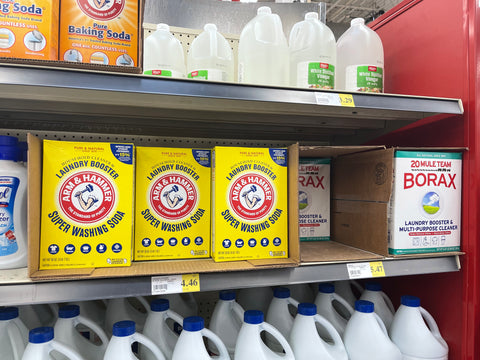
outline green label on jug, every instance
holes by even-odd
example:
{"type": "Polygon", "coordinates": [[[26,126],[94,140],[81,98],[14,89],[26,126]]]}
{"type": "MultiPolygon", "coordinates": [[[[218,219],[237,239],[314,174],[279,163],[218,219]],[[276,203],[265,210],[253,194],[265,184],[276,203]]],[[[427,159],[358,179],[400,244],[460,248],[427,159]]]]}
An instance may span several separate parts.
{"type": "Polygon", "coordinates": [[[383,68],[375,66],[358,66],[356,73],[357,87],[356,91],[367,92],[372,92],[379,93],[383,92],[383,68]]]}
{"type": "Polygon", "coordinates": [[[208,80],[208,70],[195,70],[197,71],[193,71],[188,74],[188,78],[195,79],[199,79],[208,80]]]}
{"type": "Polygon", "coordinates": [[[334,89],[334,85],[335,67],[331,64],[319,62],[309,62],[308,65],[308,88],[330,89],[334,89]]]}
{"type": "Polygon", "coordinates": [[[167,77],[172,77],[172,71],[166,70],[148,70],[143,73],[146,75],[162,76],[167,77]]]}

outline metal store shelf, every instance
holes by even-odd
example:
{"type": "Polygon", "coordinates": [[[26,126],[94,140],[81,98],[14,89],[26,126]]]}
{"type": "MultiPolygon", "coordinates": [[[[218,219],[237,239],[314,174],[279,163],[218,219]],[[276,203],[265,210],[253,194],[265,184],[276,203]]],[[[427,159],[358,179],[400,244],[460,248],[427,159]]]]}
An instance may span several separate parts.
{"type": "MultiPolygon", "coordinates": [[[[32,283],[26,274],[26,269],[1,271],[0,276],[0,299],[0,306],[18,304],[16,305],[53,302],[62,302],[95,299],[103,299],[119,297],[151,295],[151,277],[109,278],[104,279],[46,282],[32,283]]],[[[226,289],[235,289],[247,287],[266,286],[342,280],[349,279],[346,263],[331,263],[319,265],[306,265],[294,268],[231,272],[225,273],[210,273],[200,274],[200,291],[210,291],[226,289]]],[[[453,256],[401,259],[389,259],[383,260],[385,275],[389,277],[459,271],[460,267],[458,255],[453,256]]]]}

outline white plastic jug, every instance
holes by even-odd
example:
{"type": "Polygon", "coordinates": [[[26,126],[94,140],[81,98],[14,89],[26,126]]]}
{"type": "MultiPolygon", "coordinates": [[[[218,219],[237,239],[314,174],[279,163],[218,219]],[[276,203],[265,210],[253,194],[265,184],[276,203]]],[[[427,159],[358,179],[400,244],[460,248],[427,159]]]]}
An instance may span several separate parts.
{"type": "Polygon", "coordinates": [[[144,56],[143,73],[147,75],[152,75],[165,77],[184,78],[186,70],[185,65],[184,52],[180,41],[173,36],[168,25],[166,24],[158,24],[155,32],[146,38],[145,37],[143,52],[144,56]]]}
{"type": "Polygon", "coordinates": [[[336,49],[336,43],[334,33],[324,24],[318,20],[318,13],[314,12],[310,12],[305,15],[305,20],[297,23],[292,28],[289,39],[290,59],[290,85],[305,88],[330,89],[334,89],[335,85],[336,49]]]}
{"type": "Polygon", "coordinates": [[[447,360],[449,348],[447,344],[440,334],[437,324],[433,318],[424,308],[420,306],[420,298],[406,295],[401,297],[401,304],[394,317],[390,331],[390,335],[392,340],[398,347],[402,353],[404,360],[447,360]]]}
{"type": "Polygon", "coordinates": [[[227,40],[218,32],[215,24],[206,24],[203,31],[198,37],[194,39],[190,47],[187,57],[187,66],[188,78],[216,81],[228,81],[232,82],[234,79],[234,67],[233,52],[227,40]]]}
{"type": "Polygon", "coordinates": [[[277,86],[288,86],[290,82],[289,77],[289,69],[290,69],[288,44],[284,34],[281,19],[277,14],[272,14],[270,7],[263,6],[258,8],[256,17],[246,24],[241,33],[239,41],[238,56],[238,81],[242,83],[277,86]]]}
{"type": "Polygon", "coordinates": [[[5,307],[0,309],[0,359],[5,360],[20,360],[22,357],[28,342],[28,330],[21,320],[19,318],[19,312],[17,307],[5,307]]]}
{"type": "MultiPolygon", "coordinates": [[[[235,290],[224,290],[219,292],[219,299],[216,304],[211,317],[209,327],[222,341],[225,345],[230,355],[233,356],[236,342],[243,320],[244,309],[235,301],[235,290]]],[[[209,340],[208,344],[210,351],[217,353],[218,350],[214,348],[213,342],[209,340]]]]}
{"type": "Polygon", "coordinates": [[[130,320],[126,320],[115,323],[112,328],[112,336],[106,350],[103,360],[139,360],[132,352],[132,344],[137,342],[142,345],[146,346],[154,355],[156,360],[165,360],[164,355],[154,342],[142,334],[136,332],[135,323],[130,320]]]}
{"type": "MultiPolygon", "coordinates": [[[[102,360],[109,341],[109,340],[104,330],[96,323],[92,320],[81,315],[80,314],[80,307],[77,305],[67,305],[60,307],[58,313],[58,319],[55,325],[54,329],[56,336],[56,340],[72,348],[85,358],[91,360],[102,360]],[[77,327],[81,325],[92,330],[100,340],[101,344],[96,344],[89,340],[80,333],[77,328],[77,327]]],[[[66,360],[65,356],[54,354],[54,358],[57,360],[66,360]]]]}
{"type": "MultiPolygon", "coordinates": [[[[317,307],[318,314],[327,319],[334,327],[341,336],[343,336],[348,319],[342,316],[342,312],[346,312],[350,314],[350,316],[354,313],[354,309],[349,305],[347,301],[337,294],[335,292],[335,286],[331,283],[321,283],[319,286],[319,291],[315,300],[315,304],[317,307]],[[344,308],[344,311],[340,312],[339,307],[334,305],[334,301],[338,302],[338,304],[344,308]]],[[[322,337],[329,340],[329,335],[326,330],[320,327],[319,330],[322,337]]]]}
{"type": "Polygon", "coordinates": [[[270,324],[264,322],[264,317],[263,312],[256,310],[249,310],[244,312],[244,321],[240,330],[235,349],[234,360],[273,360],[277,359],[288,360],[294,360],[295,358],[292,350],[288,342],[278,330],[270,324]],[[262,330],[270,334],[281,344],[285,353],[280,354],[273,351],[265,345],[262,339],[261,334],[262,330]]]}
{"type": "Polygon", "coordinates": [[[382,287],[380,283],[374,282],[369,282],[365,284],[365,289],[361,295],[360,300],[366,300],[374,303],[375,309],[375,313],[381,318],[384,323],[387,330],[389,330],[392,322],[395,311],[394,307],[389,297],[382,291],[382,287]]]}
{"type": "Polygon", "coordinates": [[[384,324],[378,315],[374,311],[374,303],[363,300],[358,300],[355,305],[355,311],[348,323],[343,338],[345,347],[349,356],[350,360],[402,360],[402,355],[399,349],[390,339],[384,324]]]}
{"type": "MultiPolygon", "coordinates": [[[[168,326],[167,320],[171,319],[181,325],[183,322],[183,317],[170,309],[170,304],[168,299],[159,298],[161,299],[154,299],[150,304],[150,311],[147,317],[143,331],[143,334],[155,343],[168,360],[172,358],[173,350],[178,340],[179,335],[168,326]]],[[[139,353],[141,360],[155,360],[155,358],[151,352],[147,350],[144,346],[139,346],[139,353]]]]}
{"type": "Polygon", "coordinates": [[[173,352],[172,360],[209,360],[213,359],[224,360],[230,360],[230,357],[226,348],[220,338],[211,331],[204,327],[204,318],[197,316],[185,318],[183,322],[183,328],[173,352]],[[203,340],[203,336],[214,343],[219,352],[218,357],[213,358],[208,353],[203,340]]]}
{"type": "Polygon", "coordinates": [[[323,317],[317,314],[317,306],[311,303],[300,303],[298,306],[298,312],[293,324],[289,339],[290,344],[294,353],[296,360],[310,360],[314,359],[333,360],[348,360],[348,356],[342,340],[340,336],[333,326],[323,317]],[[319,335],[317,331],[316,324],[322,325],[329,334],[333,342],[330,344],[324,341],[319,335]]]}
{"type": "Polygon", "coordinates": [[[315,294],[309,284],[305,283],[307,284],[302,284],[286,285],[287,288],[290,289],[291,297],[295,299],[300,302],[313,302],[315,297],[315,294]]]}
{"type": "Polygon", "coordinates": [[[57,318],[58,312],[58,307],[54,304],[36,304],[34,305],[23,305],[19,306],[19,316],[22,321],[27,327],[29,329],[33,329],[38,327],[49,326],[54,326],[57,318]]]}
{"type": "Polygon", "coordinates": [[[248,288],[243,288],[237,291],[237,302],[241,305],[243,309],[248,310],[259,310],[265,313],[268,311],[268,307],[273,297],[273,291],[271,287],[252,287],[248,288]]]}
{"type": "Polygon", "coordinates": [[[383,92],[384,84],[384,55],[382,42],[378,34],[366,26],[363,18],[356,18],[351,21],[351,27],[337,40],[337,63],[336,80],[337,88],[341,90],[351,91],[374,92],[378,93],[383,92]]]}
{"type": "Polygon", "coordinates": [[[352,308],[355,306],[355,301],[358,299],[353,290],[355,288],[359,297],[365,289],[362,286],[358,281],[352,280],[345,280],[343,281],[338,281],[334,282],[335,292],[346,300],[350,304],[352,308]]]}
{"type": "MultiPolygon", "coordinates": [[[[169,301],[170,309],[174,311],[183,317],[183,318],[193,316],[198,316],[198,305],[194,296],[192,293],[182,293],[180,294],[168,294],[159,296],[158,298],[168,299],[169,301]]],[[[180,326],[182,324],[180,321],[180,326]]]]}
{"type": "Polygon", "coordinates": [[[105,316],[105,330],[107,334],[111,335],[111,332],[115,323],[120,321],[127,320],[131,320],[135,322],[137,330],[141,332],[145,323],[147,316],[149,305],[147,301],[142,297],[136,297],[137,302],[145,309],[145,313],[140,311],[135,307],[132,304],[127,298],[120,298],[110,299],[108,302],[106,311],[105,316]]]}
{"type": "MultiPolygon", "coordinates": [[[[288,340],[294,321],[294,316],[290,313],[289,305],[293,306],[296,310],[299,302],[292,298],[291,298],[289,289],[285,287],[278,287],[274,289],[274,296],[270,304],[267,312],[266,321],[274,327],[288,340]]],[[[282,345],[270,334],[266,333],[266,344],[273,350],[280,353],[283,349],[282,345]]]]}
{"type": "Polygon", "coordinates": [[[22,360],[49,360],[53,359],[50,354],[54,351],[63,355],[70,360],[89,360],[91,359],[84,358],[77,352],[68,346],[54,339],[54,329],[51,327],[41,327],[30,330],[29,335],[29,342],[23,355],[22,360]]]}

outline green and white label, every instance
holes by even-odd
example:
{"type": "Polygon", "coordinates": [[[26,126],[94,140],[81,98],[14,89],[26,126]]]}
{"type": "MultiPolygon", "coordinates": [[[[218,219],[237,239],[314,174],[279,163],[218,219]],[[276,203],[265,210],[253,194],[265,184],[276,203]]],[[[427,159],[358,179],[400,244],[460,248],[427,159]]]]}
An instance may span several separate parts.
{"type": "Polygon", "coordinates": [[[327,63],[319,62],[302,62],[297,65],[297,86],[305,88],[330,89],[333,89],[335,84],[335,66],[327,63]]]}
{"type": "Polygon", "coordinates": [[[368,65],[354,65],[346,67],[346,91],[357,91],[364,92],[383,93],[383,68],[378,66],[368,65]]]}
{"type": "Polygon", "coordinates": [[[193,71],[188,74],[188,78],[193,79],[203,80],[222,81],[226,81],[227,79],[226,72],[216,69],[206,69],[202,70],[197,70],[193,71]]]}

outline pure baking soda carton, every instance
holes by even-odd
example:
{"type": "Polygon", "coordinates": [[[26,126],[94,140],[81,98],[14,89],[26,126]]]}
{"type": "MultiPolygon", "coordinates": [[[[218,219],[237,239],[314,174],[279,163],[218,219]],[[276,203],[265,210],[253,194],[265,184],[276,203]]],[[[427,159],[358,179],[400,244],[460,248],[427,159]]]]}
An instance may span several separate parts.
{"type": "Polygon", "coordinates": [[[120,144],[54,141],[44,140],[40,255],[40,269],[129,266],[131,263],[133,224],[134,148],[132,144],[120,144]]]}
{"type": "Polygon", "coordinates": [[[137,147],[135,242],[134,260],[178,259],[193,258],[204,258],[210,256],[210,205],[211,183],[211,151],[203,149],[137,147]]]}
{"type": "Polygon", "coordinates": [[[389,253],[395,255],[418,253],[456,251],[460,251],[461,203],[462,175],[462,154],[453,152],[407,151],[400,151],[396,150],[394,160],[394,190],[390,203],[389,226],[389,253]]]}
{"type": "Polygon", "coordinates": [[[287,208],[288,204],[287,193],[288,189],[287,172],[287,149],[261,148],[215,147],[213,152],[212,177],[212,256],[215,261],[230,261],[235,260],[288,258],[288,217],[287,208]]]}

